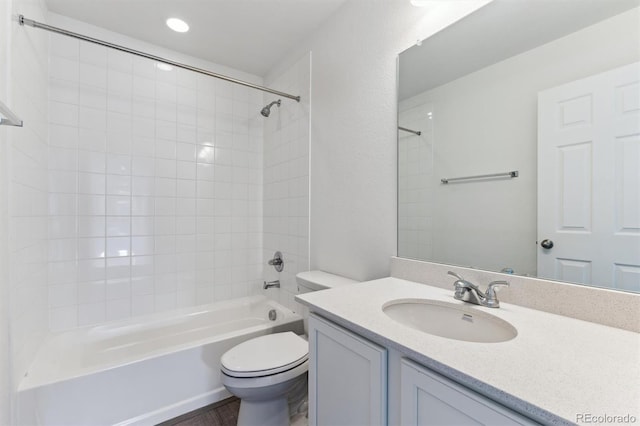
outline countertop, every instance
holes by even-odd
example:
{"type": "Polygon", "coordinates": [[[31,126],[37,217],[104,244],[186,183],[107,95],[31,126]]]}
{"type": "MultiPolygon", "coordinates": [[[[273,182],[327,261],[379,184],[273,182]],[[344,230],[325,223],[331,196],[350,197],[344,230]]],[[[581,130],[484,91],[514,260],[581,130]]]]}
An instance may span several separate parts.
{"type": "Polygon", "coordinates": [[[497,310],[457,301],[453,297],[453,291],[390,277],[296,296],[296,300],[322,316],[384,346],[398,350],[409,358],[482,394],[534,420],[549,424],[575,424],[578,414],[618,416],[631,415],[640,421],[640,334],[628,331],[504,303],[497,310]],[[383,305],[391,300],[412,298],[429,299],[459,304],[487,312],[511,323],[519,333],[513,340],[497,343],[479,343],[454,340],[424,333],[392,320],[382,310],[383,305]]]}

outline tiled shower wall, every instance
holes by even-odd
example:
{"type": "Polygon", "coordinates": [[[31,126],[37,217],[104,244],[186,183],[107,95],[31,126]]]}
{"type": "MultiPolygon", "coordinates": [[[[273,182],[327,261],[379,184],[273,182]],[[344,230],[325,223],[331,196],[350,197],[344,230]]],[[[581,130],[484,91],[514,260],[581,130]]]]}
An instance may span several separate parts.
{"type": "Polygon", "coordinates": [[[418,135],[398,129],[398,256],[415,259],[431,259],[433,255],[432,234],[432,223],[433,213],[430,201],[433,197],[435,186],[439,182],[434,175],[434,152],[433,107],[430,103],[414,104],[418,103],[412,100],[399,103],[399,126],[422,132],[418,135]]]}
{"type": "MultiPolygon", "coordinates": [[[[6,33],[1,31],[0,37],[9,42],[8,97],[4,100],[24,122],[24,128],[6,128],[9,145],[4,147],[6,155],[1,160],[0,170],[8,180],[8,200],[1,200],[0,204],[8,201],[9,263],[9,307],[11,367],[13,371],[12,386],[14,390],[47,332],[47,291],[46,282],[47,260],[47,93],[47,62],[48,40],[46,34],[21,27],[13,20],[7,23],[6,33]]],[[[10,7],[11,15],[23,14],[37,20],[46,21],[46,8],[43,0],[12,0],[10,7]]]]}
{"type": "MultiPolygon", "coordinates": [[[[265,265],[264,277],[268,280],[280,279],[281,290],[273,289],[266,290],[265,294],[272,296],[289,308],[299,311],[293,297],[298,293],[295,275],[299,272],[309,270],[309,169],[311,53],[308,53],[268,85],[280,91],[301,95],[300,103],[283,98],[281,108],[272,107],[270,117],[265,119],[264,180],[264,259],[269,260],[276,250],[281,251],[285,263],[283,272],[277,273],[272,266],[265,265]]],[[[277,99],[276,95],[265,95],[264,100],[265,104],[277,99]]]]}
{"type": "Polygon", "coordinates": [[[262,93],[218,80],[84,42],[52,35],[50,41],[50,107],[48,283],[50,327],[58,330],[248,295],[258,290],[262,276],[262,144],[263,122],[259,112],[263,104],[262,93]]]}

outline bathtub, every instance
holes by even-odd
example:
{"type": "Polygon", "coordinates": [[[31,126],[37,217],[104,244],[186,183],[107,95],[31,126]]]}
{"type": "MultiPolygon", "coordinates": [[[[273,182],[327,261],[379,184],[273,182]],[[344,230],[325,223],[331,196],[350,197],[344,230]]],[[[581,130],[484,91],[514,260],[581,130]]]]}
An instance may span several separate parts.
{"type": "Polygon", "coordinates": [[[222,384],[220,376],[220,356],[238,343],[254,337],[280,331],[292,331],[303,334],[302,317],[261,295],[238,299],[114,322],[107,324],[51,334],[47,337],[19,387],[18,397],[19,413],[30,412],[24,422],[42,425],[141,425],[155,424],[231,396],[222,384]],[[276,320],[268,319],[270,310],[276,310],[276,320]]]}

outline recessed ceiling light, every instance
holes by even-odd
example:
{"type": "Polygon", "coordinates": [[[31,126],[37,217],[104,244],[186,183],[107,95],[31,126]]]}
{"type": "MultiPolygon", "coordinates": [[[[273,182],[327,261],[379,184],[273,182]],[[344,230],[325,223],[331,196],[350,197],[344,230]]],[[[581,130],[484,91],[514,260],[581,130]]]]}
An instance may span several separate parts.
{"type": "Polygon", "coordinates": [[[189,26],[187,23],[180,19],[176,18],[169,18],[166,22],[167,26],[173,30],[177,32],[182,32],[180,33],[186,32],[189,30],[189,26]]]}
{"type": "Polygon", "coordinates": [[[165,63],[156,63],[156,67],[160,70],[165,71],[170,71],[174,68],[170,65],[165,63]]]}

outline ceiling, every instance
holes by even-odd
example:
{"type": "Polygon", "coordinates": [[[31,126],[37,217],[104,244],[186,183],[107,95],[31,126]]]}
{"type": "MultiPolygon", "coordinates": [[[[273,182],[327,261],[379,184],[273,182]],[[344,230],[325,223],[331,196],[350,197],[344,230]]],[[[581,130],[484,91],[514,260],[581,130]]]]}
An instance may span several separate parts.
{"type": "Polygon", "coordinates": [[[297,43],[310,35],[347,0],[46,0],[50,11],[119,33],[260,76],[266,75],[274,66],[297,43]],[[188,33],[177,33],[169,29],[164,23],[168,17],[179,17],[191,25],[188,33]]]}
{"type": "Polygon", "coordinates": [[[640,5],[640,0],[613,0],[529,1],[495,0],[458,22],[405,51],[400,55],[399,66],[399,99],[403,100],[466,75],[477,70],[539,46],[640,5]]]}

